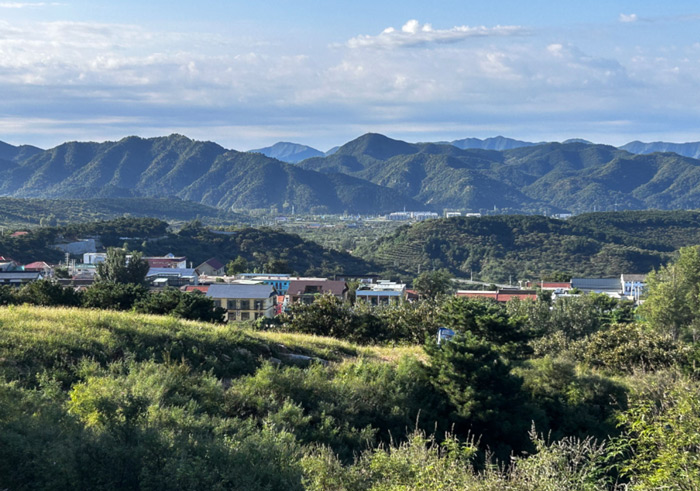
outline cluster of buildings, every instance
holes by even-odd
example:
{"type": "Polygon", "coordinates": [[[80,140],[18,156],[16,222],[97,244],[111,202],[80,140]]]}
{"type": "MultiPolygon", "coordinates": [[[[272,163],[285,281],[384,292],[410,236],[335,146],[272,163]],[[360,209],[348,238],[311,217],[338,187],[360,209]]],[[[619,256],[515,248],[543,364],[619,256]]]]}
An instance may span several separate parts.
{"type": "MultiPolygon", "coordinates": [[[[434,212],[420,211],[404,211],[394,212],[387,215],[386,218],[392,221],[421,221],[440,218],[439,214],[434,212]]],[[[445,218],[457,217],[459,216],[476,217],[480,217],[482,213],[463,213],[460,211],[455,211],[445,210],[444,214],[445,218]]]]}
{"type": "MultiPolygon", "coordinates": [[[[226,310],[226,319],[232,321],[256,320],[262,317],[271,318],[297,303],[311,304],[318,295],[330,294],[342,301],[347,300],[349,289],[345,278],[338,279],[299,277],[281,274],[263,274],[251,273],[226,276],[224,264],[214,257],[194,267],[185,257],[168,254],[164,256],[143,257],[150,264],[146,279],[152,290],[174,287],[186,291],[199,291],[212,299],[216,305],[226,310]]],[[[645,287],[645,275],[622,274],[619,278],[574,278],[568,282],[542,282],[538,284],[526,283],[523,288],[501,288],[495,291],[469,290],[458,290],[456,296],[479,298],[487,298],[502,302],[515,298],[526,299],[536,299],[539,290],[552,292],[554,297],[589,292],[603,293],[616,298],[626,298],[638,302],[645,287]]],[[[0,256],[0,284],[18,286],[45,278],[53,278],[65,286],[85,288],[94,282],[98,264],[106,259],[106,253],[85,252],[82,263],[67,260],[62,267],[63,275],[58,275],[55,267],[41,261],[23,265],[4,257],[0,256]]],[[[418,299],[418,294],[402,284],[367,276],[359,279],[359,287],[354,291],[355,301],[373,306],[380,306],[418,299]]]]}
{"type": "Polygon", "coordinates": [[[614,298],[631,300],[638,304],[646,286],[646,275],[640,274],[623,274],[618,278],[573,278],[568,282],[546,282],[542,281],[536,284],[529,282],[525,283],[525,288],[501,288],[494,291],[468,290],[458,290],[456,295],[465,297],[478,298],[489,298],[497,301],[506,302],[514,298],[525,299],[537,299],[538,290],[552,292],[553,298],[581,293],[598,293],[607,295],[614,298]]]}
{"type": "MultiPolygon", "coordinates": [[[[194,267],[189,265],[186,257],[168,254],[164,256],[142,258],[150,264],[146,280],[152,290],[158,290],[168,287],[174,287],[186,291],[199,291],[212,299],[216,306],[226,309],[226,319],[232,321],[256,320],[262,317],[271,318],[279,314],[293,304],[300,303],[311,304],[318,295],[330,294],[342,301],[347,300],[349,289],[345,278],[338,279],[299,277],[282,274],[264,274],[250,273],[227,276],[225,265],[214,257],[194,267]]],[[[81,263],[67,260],[61,267],[63,274],[57,272],[58,268],[42,262],[23,265],[0,256],[0,283],[18,286],[45,278],[51,278],[65,286],[72,286],[79,289],[87,287],[94,282],[98,264],[106,260],[106,253],[85,252],[81,263]]],[[[372,276],[360,278],[360,285],[356,292],[356,300],[373,306],[386,305],[417,297],[416,293],[406,289],[406,285],[376,279],[372,276]]]]}

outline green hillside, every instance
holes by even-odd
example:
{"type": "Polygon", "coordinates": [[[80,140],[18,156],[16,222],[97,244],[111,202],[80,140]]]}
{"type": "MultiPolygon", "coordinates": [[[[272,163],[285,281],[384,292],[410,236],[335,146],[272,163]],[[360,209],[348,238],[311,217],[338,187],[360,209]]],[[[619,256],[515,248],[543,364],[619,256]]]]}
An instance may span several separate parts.
{"type": "Polygon", "coordinates": [[[437,209],[449,208],[486,212],[497,210],[510,213],[551,213],[566,210],[576,212],[625,209],[684,209],[700,207],[700,161],[674,154],[634,155],[614,147],[577,142],[565,143],[546,143],[500,151],[473,149],[463,150],[448,144],[411,144],[390,139],[381,135],[368,134],[344,145],[333,155],[323,158],[312,158],[301,163],[301,167],[326,172],[341,172],[392,188],[437,209]]]}
{"type": "Polygon", "coordinates": [[[461,277],[470,276],[488,281],[535,280],[560,272],[575,276],[614,276],[623,273],[645,273],[665,263],[679,247],[700,244],[700,211],[629,211],[584,214],[565,221],[538,216],[520,216],[460,217],[428,221],[400,228],[393,234],[357,249],[356,254],[390,268],[417,274],[419,270],[446,268],[461,277]]]}
{"type": "Polygon", "coordinates": [[[297,212],[341,213],[348,211],[372,213],[393,211],[396,206],[421,207],[418,203],[390,189],[348,176],[332,176],[302,169],[259,154],[230,151],[214,143],[193,141],[180,135],[146,139],[130,136],[117,142],[93,143],[70,142],[37,154],[19,162],[7,162],[0,185],[0,195],[29,198],[77,198],[176,197],[227,210],[244,210],[257,209],[289,211],[294,207],[297,212]]]}
{"type": "Polygon", "coordinates": [[[0,197],[0,224],[6,227],[25,227],[31,225],[52,225],[101,220],[109,220],[126,215],[138,217],[152,217],[168,221],[189,221],[198,218],[206,222],[221,223],[238,223],[245,222],[249,219],[242,215],[189,201],[171,198],[112,198],[79,200],[75,199],[40,199],[0,197]]]}
{"type": "Polygon", "coordinates": [[[294,166],[258,153],[230,151],[212,142],[198,142],[180,135],[146,139],[132,136],[113,143],[69,142],[45,151],[8,146],[0,155],[0,195],[25,198],[64,199],[175,197],[226,210],[253,210],[271,213],[348,213],[383,214],[403,209],[440,211],[447,209],[487,213],[549,214],[567,212],[611,211],[621,209],[690,209],[700,207],[700,161],[670,153],[635,155],[614,147],[580,142],[544,143],[514,148],[510,145],[493,145],[504,150],[459,147],[448,143],[409,143],[370,133],[342,145],[330,156],[309,158],[294,166]]]}
{"type": "MultiPolygon", "coordinates": [[[[508,305],[456,298],[397,308],[394,323],[417,323],[425,314],[461,332],[441,346],[429,341],[423,346],[361,346],[333,338],[185,321],[170,317],[98,310],[0,305],[0,482],[5,489],[155,489],[321,490],[454,489],[475,490],[528,489],[655,489],[660,485],[681,488],[697,477],[697,449],[693,432],[698,423],[697,345],[664,337],[658,326],[630,324],[630,306],[601,296],[567,298],[552,308],[545,302],[513,302],[508,305]]],[[[324,316],[324,301],[304,308],[324,316]]],[[[357,317],[372,318],[368,311],[357,310],[357,317]]],[[[315,322],[312,314],[294,322],[315,322]]]]}
{"type": "Polygon", "coordinates": [[[125,217],[109,221],[81,222],[55,227],[42,227],[31,230],[28,234],[18,237],[0,236],[0,255],[25,263],[42,260],[55,264],[65,258],[63,253],[51,247],[56,242],[64,242],[91,237],[99,237],[99,242],[106,247],[121,247],[126,242],[130,250],[142,251],[147,255],[158,256],[172,253],[186,256],[195,267],[213,256],[226,263],[239,257],[245,258],[251,270],[281,273],[297,273],[306,275],[363,274],[377,270],[378,266],[345,252],[325,248],[315,242],[303,239],[297,235],[271,229],[244,227],[233,232],[217,233],[198,221],[189,222],[177,232],[171,231],[167,222],[153,218],[125,217]]]}

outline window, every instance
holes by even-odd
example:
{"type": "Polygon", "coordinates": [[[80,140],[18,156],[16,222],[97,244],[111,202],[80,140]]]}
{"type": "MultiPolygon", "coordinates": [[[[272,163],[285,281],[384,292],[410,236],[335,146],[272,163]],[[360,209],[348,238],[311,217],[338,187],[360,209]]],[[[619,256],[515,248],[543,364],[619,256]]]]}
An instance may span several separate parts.
{"type": "Polygon", "coordinates": [[[228,304],[227,309],[230,310],[235,310],[236,308],[236,301],[234,300],[228,300],[228,304]]]}
{"type": "Polygon", "coordinates": [[[250,315],[249,312],[241,312],[241,320],[246,320],[250,319],[250,315]]]}
{"type": "Polygon", "coordinates": [[[264,306],[264,301],[260,300],[255,300],[254,303],[254,310],[263,310],[264,306]]]}
{"type": "Polygon", "coordinates": [[[250,300],[246,299],[244,300],[240,300],[240,310],[250,310],[250,300]]]}

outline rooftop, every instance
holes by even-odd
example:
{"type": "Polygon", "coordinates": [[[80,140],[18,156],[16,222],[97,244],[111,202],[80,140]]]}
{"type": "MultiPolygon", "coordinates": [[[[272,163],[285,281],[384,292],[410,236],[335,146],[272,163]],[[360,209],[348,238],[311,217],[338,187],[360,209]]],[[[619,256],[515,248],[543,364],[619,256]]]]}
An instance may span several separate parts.
{"type": "Polygon", "coordinates": [[[250,285],[242,284],[211,284],[206,293],[207,297],[216,298],[222,298],[233,299],[237,298],[248,299],[266,299],[274,294],[274,289],[271,285],[257,284],[250,285]]]}

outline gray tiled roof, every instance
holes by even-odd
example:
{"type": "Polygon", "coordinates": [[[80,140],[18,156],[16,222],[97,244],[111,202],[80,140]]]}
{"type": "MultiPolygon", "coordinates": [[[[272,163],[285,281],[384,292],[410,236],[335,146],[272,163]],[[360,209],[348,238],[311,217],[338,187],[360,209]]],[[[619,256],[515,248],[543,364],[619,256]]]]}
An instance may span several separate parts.
{"type": "Polygon", "coordinates": [[[196,271],[192,268],[150,268],[147,277],[162,275],[163,276],[193,277],[196,276],[196,271]]]}
{"type": "Polygon", "coordinates": [[[345,281],[331,280],[324,280],[320,281],[316,280],[291,280],[288,289],[288,294],[293,295],[304,294],[307,286],[320,287],[320,293],[325,293],[329,292],[337,296],[343,295],[343,294],[347,289],[347,285],[345,281]]]}
{"type": "Polygon", "coordinates": [[[20,280],[32,279],[36,280],[41,278],[43,275],[39,272],[30,272],[18,271],[8,272],[0,271],[0,280],[13,280],[22,279],[20,280]]]}
{"type": "Polygon", "coordinates": [[[246,284],[211,284],[206,294],[207,297],[216,298],[239,299],[255,299],[253,298],[264,299],[270,297],[274,291],[273,286],[262,284],[244,285],[246,284]]]}

